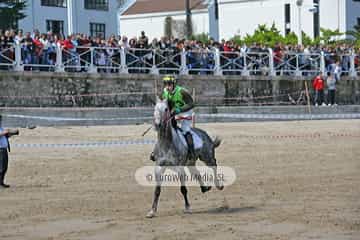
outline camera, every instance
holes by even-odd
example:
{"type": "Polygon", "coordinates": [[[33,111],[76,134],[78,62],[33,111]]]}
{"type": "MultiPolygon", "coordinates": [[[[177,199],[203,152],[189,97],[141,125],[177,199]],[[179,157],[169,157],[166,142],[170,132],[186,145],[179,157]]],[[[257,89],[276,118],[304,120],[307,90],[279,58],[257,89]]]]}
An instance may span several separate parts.
{"type": "Polygon", "coordinates": [[[8,132],[7,137],[13,137],[11,136],[19,135],[19,130],[17,129],[9,129],[8,132]]]}

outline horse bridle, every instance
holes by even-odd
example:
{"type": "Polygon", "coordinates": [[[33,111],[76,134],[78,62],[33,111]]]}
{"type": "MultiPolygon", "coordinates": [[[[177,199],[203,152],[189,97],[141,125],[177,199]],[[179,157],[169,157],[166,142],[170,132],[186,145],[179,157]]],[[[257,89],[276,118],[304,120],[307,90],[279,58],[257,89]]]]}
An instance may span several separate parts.
{"type": "MultiPolygon", "coordinates": [[[[168,122],[172,120],[175,116],[170,116],[169,111],[167,108],[163,115],[164,120],[165,119],[164,121],[167,125],[168,123],[168,122]]],[[[150,127],[143,132],[142,136],[145,136],[150,130],[154,125],[151,125],[150,127]]],[[[161,126],[162,122],[160,122],[159,126],[161,126]]]]}
{"type": "Polygon", "coordinates": [[[173,115],[172,117],[168,108],[166,108],[166,110],[163,115],[164,123],[167,124],[175,117],[173,115]]]}

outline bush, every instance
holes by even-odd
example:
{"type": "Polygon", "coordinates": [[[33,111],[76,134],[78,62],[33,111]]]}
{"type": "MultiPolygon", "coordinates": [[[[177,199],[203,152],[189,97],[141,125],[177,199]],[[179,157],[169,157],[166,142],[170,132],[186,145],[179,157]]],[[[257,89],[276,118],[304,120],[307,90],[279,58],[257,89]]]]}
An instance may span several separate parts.
{"type": "Polygon", "coordinates": [[[230,39],[232,41],[236,44],[240,46],[245,42],[242,40],[240,35],[236,35],[230,39]]]}
{"type": "MultiPolygon", "coordinates": [[[[255,43],[263,44],[270,47],[274,47],[276,44],[280,43],[288,45],[295,45],[298,43],[298,39],[297,35],[293,32],[290,33],[284,37],[280,32],[273,23],[270,28],[263,24],[264,25],[259,25],[252,35],[248,34],[242,39],[240,35],[235,35],[232,39],[235,43],[240,44],[246,43],[247,45],[251,45],[255,43]]],[[[302,32],[302,41],[304,46],[309,46],[319,45],[321,42],[329,45],[336,44],[342,41],[337,39],[337,37],[345,35],[338,30],[333,30],[321,28],[321,36],[314,39],[302,32]]],[[[353,38],[357,39],[357,44],[360,45],[360,25],[358,31],[351,31],[348,35],[356,36],[353,38]]]]}
{"type": "Polygon", "coordinates": [[[192,35],[190,39],[193,40],[199,41],[205,44],[208,44],[210,40],[209,34],[205,33],[200,33],[202,34],[192,35]]]}
{"type": "Polygon", "coordinates": [[[258,25],[258,27],[255,31],[253,35],[248,34],[245,36],[243,41],[248,45],[250,45],[254,43],[257,43],[264,44],[271,47],[275,46],[278,42],[283,42],[283,37],[280,33],[280,31],[276,28],[274,23],[269,29],[265,24],[263,25],[258,25]]]}
{"type": "Polygon", "coordinates": [[[296,45],[298,43],[298,39],[297,35],[293,32],[290,33],[284,37],[282,44],[283,43],[287,45],[296,45]]]}

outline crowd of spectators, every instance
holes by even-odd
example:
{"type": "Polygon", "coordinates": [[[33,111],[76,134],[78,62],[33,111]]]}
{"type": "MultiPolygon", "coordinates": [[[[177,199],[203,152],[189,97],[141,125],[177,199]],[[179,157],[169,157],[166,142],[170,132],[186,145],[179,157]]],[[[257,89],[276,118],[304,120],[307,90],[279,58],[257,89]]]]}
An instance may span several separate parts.
{"type": "MultiPolygon", "coordinates": [[[[186,66],[190,74],[210,74],[214,71],[216,62],[215,55],[216,50],[220,50],[220,64],[223,74],[239,74],[246,70],[254,74],[269,74],[269,48],[261,44],[239,45],[232,41],[223,40],[216,42],[211,39],[206,43],[196,40],[189,40],[163,37],[159,39],[154,38],[150,41],[145,32],[141,32],[140,36],[129,39],[125,36],[118,36],[112,35],[107,39],[100,37],[91,37],[85,34],[76,34],[70,35],[65,38],[61,35],[50,32],[41,33],[37,30],[25,33],[21,31],[8,30],[0,32],[0,69],[11,69],[15,57],[14,44],[21,46],[21,59],[25,70],[54,71],[58,53],[57,49],[61,49],[62,61],[65,71],[87,71],[90,64],[97,66],[97,72],[118,72],[121,61],[120,49],[124,49],[126,56],[125,60],[130,73],[134,72],[149,73],[154,64],[168,73],[172,72],[177,73],[181,65],[181,53],[186,50],[186,66]],[[90,47],[95,48],[94,52],[90,52],[90,47]]],[[[286,74],[294,74],[297,69],[305,72],[316,74],[319,69],[321,52],[324,54],[326,69],[330,68],[334,62],[339,61],[343,73],[347,74],[351,66],[351,54],[355,52],[355,68],[359,70],[359,62],[360,50],[348,44],[340,44],[336,46],[295,46],[279,44],[272,48],[274,69],[277,75],[286,74]]]]}

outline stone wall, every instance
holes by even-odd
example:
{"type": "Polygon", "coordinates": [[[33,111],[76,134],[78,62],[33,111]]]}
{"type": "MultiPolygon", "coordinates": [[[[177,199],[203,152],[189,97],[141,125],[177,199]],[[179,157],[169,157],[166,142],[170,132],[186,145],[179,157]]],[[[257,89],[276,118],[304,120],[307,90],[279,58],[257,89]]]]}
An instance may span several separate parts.
{"type": "MultiPolygon", "coordinates": [[[[131,107],[150,106],[155,99],[155,95],[162,90],[161,76],[132,74],[128,75],[109,75],[78,73],[12,72],[0,72],[0,106],[11,107],[21,106],[26,107],[70,107],[74,106],[81,107],[131,107]]],[[[198,104],[203,106],[220,105],[257,105],[290,104],[289,95],[297,102],[301,93],[305,88],[306,81],[312,97],[313,92],[310,78],[298,78],[286,76],[272,78],[264,76],[253,76],[249,77],[231,76],[192,75],[190,76],[180,76],[179,82],[190,90],[195,97],[198,104]]],[[[360,78],[354,79],[343,77],[338,85],[337,102],[341,104],[360,104],[360,78]]]]}

